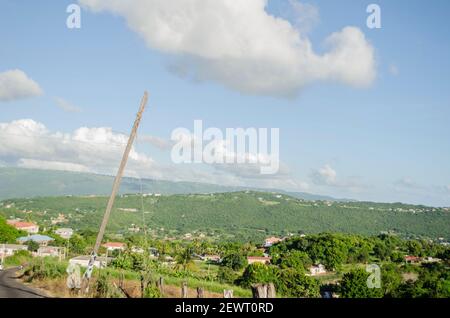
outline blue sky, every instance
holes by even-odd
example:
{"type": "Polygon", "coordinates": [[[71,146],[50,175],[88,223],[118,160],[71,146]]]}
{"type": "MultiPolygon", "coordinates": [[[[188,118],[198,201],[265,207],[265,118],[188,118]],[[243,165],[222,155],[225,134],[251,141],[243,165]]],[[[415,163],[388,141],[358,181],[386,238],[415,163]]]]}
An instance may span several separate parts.
{"type": "MultiPolygon", "coordinates": [[[[410,202],[450,206],[450,127],[448,123],[450,116],[450,45],[448,40],[450,3],[443,1],[303,1],[319,13],[305,33],[318,55],[328,51],[323,40],[347,26],[357,27],[374,50],[376,78],[366,87],[358,87],[337,81],[312,81],[296,90],[297,96],[282,96],[262,91],[248,92],[211,78],[199,81],[179,76],[172,67],[183,62],[177,54],[148,44],[153,42],[126,25],[126,13],[106,8],[95,14],[92,8],[84,7],[81,13],[82,29],[67,29],[66,24],[66,6],[75,1],[21,1],[3,0],[0,12],[0,72],[19,69],[40,85],[42,95],[0,102],[0,121],[5,129],[13,122],[25,119],[44,125],[49,134],[63,133],[70,134],[80,128],[111,127],[114,132],[129,132],[143,90],[150,90],[150,103],[140,129],[140,135],[152,135],[167,140],[175,127],[193,128],[193,120],[202,119],[206,127],[280,127],[280,159],[288,168],[284,174],[261,182],[256,177],[248,181],[237,172],[231,176],[221,175],[217,170],[193,165],[180,167],[179,176],[168,173],[171,161],[167,151],[139,141],[136,149],[159,164],[152,167],[151,177],[167,179],[208,180],[212,182],[247,185],[260,185],[363,200],[410,202]],[[369,29],[366,25],[366,6],[375,2],[381,7],[382,29],[369,29]],[[82,110],[78,112],[64,110],[58,107],[55,96],[82,110]],[[200,170],[202,179],[195,173],[200,170]]],[[[15,165],[25,159],[53,161],[52,153],[34,157],[33,153],[8,152],[0,139],[0,164],[15,165]]],[[[291,2],[270,0],[265,12],[295,25],[296,14],[289,10],[291,2]]],[[[78,163],[78,159],[59,157],[56,161],[78,163]]]]}

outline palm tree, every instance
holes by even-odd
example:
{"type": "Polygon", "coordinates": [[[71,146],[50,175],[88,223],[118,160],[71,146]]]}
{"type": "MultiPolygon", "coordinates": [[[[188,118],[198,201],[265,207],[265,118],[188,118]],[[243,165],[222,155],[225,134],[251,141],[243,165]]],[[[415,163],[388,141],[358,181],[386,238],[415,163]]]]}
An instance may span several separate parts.
{"type": "Polygon", "coordinates": [[[190,267],[194,265],[192,254],[193,254],[192,247],[187,247],[187,248],[183,250],[180,254],[178,254],[176,258],[177,266],[178,267],[180,267],[185,271],[190,267]]]}

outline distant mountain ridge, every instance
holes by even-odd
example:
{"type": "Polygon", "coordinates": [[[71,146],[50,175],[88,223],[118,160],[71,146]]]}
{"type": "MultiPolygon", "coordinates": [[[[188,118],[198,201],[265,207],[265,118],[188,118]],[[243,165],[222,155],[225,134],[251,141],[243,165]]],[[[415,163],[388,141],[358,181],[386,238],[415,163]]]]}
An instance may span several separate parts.
{"type": "MultiPolygon", "coordinates": [[[[72,195],[76,196],[83,195],[106,195],[110,194],[114,177],[111,176],[88,173],[64,171],[0,167],[0,200],[17,198],[72,195]]],[[[217,193],[233,192],[247,190],[254,190],[268,192],[275,192],[289,195],[297,198],[306,200],[351,201],[353,200],[338,199],[328,196],[324,196],[301,192],[292,192],[276,189],[265,189],[249,187],[227,186],[212,184],[192,182],[181,182],[147,179],[142,179],[142,191],[145,193],[178,194],[217,193]]],[[[129,193],[141,193],[141,179],[126,177],[122,179],[120,194],[129,193]]]]}

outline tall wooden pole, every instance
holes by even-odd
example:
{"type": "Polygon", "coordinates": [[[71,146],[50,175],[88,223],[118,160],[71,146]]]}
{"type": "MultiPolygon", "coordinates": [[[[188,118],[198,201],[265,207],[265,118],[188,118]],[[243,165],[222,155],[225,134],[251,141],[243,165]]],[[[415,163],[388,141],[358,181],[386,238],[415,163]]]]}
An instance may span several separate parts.
{"type": "Polygon", "coordinates": [[[130,152],[144,111],[148,100],[148,93],[144,91],[144,95],[141,101],[140,107],[138,112],[126,147],[116,176],[113,185],[112,192],[109,199],[103,218],[97,237],[96,242],[94,247],[88,267],[83,277],[88,280],[90,279],[94,265],[104,234],[118,190],[119,190],[120,184],[123,174],[128,158],[130,152]]]}

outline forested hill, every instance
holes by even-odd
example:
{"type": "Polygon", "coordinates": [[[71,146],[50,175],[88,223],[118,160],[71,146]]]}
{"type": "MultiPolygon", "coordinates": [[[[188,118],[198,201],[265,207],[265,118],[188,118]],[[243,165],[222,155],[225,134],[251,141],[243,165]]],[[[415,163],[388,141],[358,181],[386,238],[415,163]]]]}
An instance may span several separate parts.
{"type": "MultiPolygon", "coordinates": [[[[148,196],[132,195],[122,195],[117,198],[108,230],[117,233],[126,233],[133,224],[137,227],[142,227],[143,215],[154,236],[172,237],[191,233],[194,237],[200,233],[210,237],[250,238],[264,236],[270,234],[339,232],[375,235],[381,232],[393,232],[407,237],[416,236],[450,239],[450,212],[446,209],[400,204],[383,204],[364,202],[306,201],[282,194],[243,191],[232,193],[148,196]],[[144,213],[140,207],[143,199],[144,213]]],[[[0,203],[0,212],[7,217],[17,217],[34,220],[47,226],[60,214],[64,215],[68,223],[63,225],[79,229],[97,229],[107,201],[107,197],[88,196],[84,197],[61,197],[6,200],[0,203]]]]}

